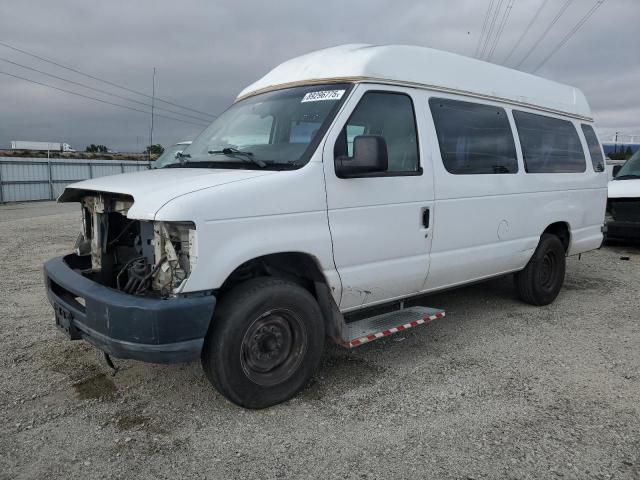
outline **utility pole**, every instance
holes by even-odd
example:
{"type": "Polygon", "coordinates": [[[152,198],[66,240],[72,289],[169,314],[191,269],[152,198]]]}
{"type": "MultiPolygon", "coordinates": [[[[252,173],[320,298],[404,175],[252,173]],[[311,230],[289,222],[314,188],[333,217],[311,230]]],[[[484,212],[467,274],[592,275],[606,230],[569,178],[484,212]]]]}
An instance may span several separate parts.
{"type": "Polygon", "coordinates": [[[619,132],[616,131],[615,133],[614,146],[614,153],[617,153],[617,148],[618,136],[619,132]]]}
{"type": "Polygon", "coordinates": [[[151,117],[150,132],[150,139],[149,146],[150,144],[149,153],[149,161],[151,161],[151,148],[153,145],[153,139],[154,119],[154,115],[155,93],[155,83],[156,69],[154,66],[153,70],[152,89],[151,117]]]}

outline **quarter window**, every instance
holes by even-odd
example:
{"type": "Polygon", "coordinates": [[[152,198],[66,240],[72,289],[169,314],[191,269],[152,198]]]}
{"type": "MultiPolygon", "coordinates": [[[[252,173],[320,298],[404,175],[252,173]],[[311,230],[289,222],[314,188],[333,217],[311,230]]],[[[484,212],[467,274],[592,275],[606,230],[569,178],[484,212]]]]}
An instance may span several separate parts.
{"type": "Polygon", "coordinates": [[[388,152],[388,170],[382,175],[420,173],[417,132],[413,105],[410,97],[404,94],[387,92],[367,92],[363,96],[351,115],[336,141],[334,148],[334,157],[346,156],[351,157],[353,153],[353,143],[356,136],[363,135],[377,135],[384,138],[388,152]]]}
{"type": "Polygon", "coordinates": [[[594,130],[590,125],[582,124],[581,127],[586,141],[588,146],[593,167],[596,172],[600,172],[604,171],[604,159],[602,151],[596,134],[594,130]]]}
{"type": "Polygon", "coordinates": [[[499,107],[447,99],[431,98],[429,102],[437,134],[442,160],[447,171],[454,174],[504,174],[518,172],[517,156],[512,132],[505,110],[499,107]]]}
{"type": "Polygon", "coordinates": [[[586,168],[585,158],[578,134],[573,124],[569,121],[513,110],[513,114],[521,145],[526,173],[565,173],[584,172],[586,168]]]}

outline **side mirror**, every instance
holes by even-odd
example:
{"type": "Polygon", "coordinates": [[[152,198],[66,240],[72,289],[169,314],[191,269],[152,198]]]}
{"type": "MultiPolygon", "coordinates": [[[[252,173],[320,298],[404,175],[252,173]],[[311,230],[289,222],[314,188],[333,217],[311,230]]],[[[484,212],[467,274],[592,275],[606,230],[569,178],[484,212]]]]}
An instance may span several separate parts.
{"type": "Polygon", "coordinates": [[[337,175],[341,178],[347,178],[367,174],[386,171],[388,168],[388,153],[385,138],[375,135],[362,135],[354,137],[353,146],[353,157],[341,156],[335,159],[335,166],[337,175]]]}
{"type": "Polygon", "coordinates": [[[612,168],[612,173],[613,177],[615,177],[619,171],[621,169],[622,165],[614,165],[612,168]]]}

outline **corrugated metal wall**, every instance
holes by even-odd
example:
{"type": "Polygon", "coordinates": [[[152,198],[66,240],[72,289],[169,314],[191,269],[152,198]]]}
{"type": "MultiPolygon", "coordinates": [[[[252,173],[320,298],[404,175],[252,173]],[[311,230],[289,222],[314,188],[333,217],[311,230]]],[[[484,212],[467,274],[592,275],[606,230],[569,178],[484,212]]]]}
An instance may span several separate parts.
{"type": "Polygon", "coordinates": [[[39,200],[53,200],[59,196],[67,185],[74,182],[86,179],[148,169],[149,162],[94,160],[54,159],[11,157],[0,157],[0,203],[7,202],[17,202],[39,200]]]}

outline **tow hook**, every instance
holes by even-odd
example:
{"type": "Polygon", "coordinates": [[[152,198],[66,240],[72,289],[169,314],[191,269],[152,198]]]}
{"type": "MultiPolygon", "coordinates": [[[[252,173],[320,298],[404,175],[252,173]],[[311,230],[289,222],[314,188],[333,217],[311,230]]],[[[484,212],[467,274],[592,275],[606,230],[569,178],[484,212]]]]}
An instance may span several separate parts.
{"type": "Polygon", "coordinates": [[[105,352],[103,352],[104,356],[104,359],[108,367],[112,370],[111,375],[115,376],[119,370],[119,368],[115,366],[109,354],[105,352]]]}

